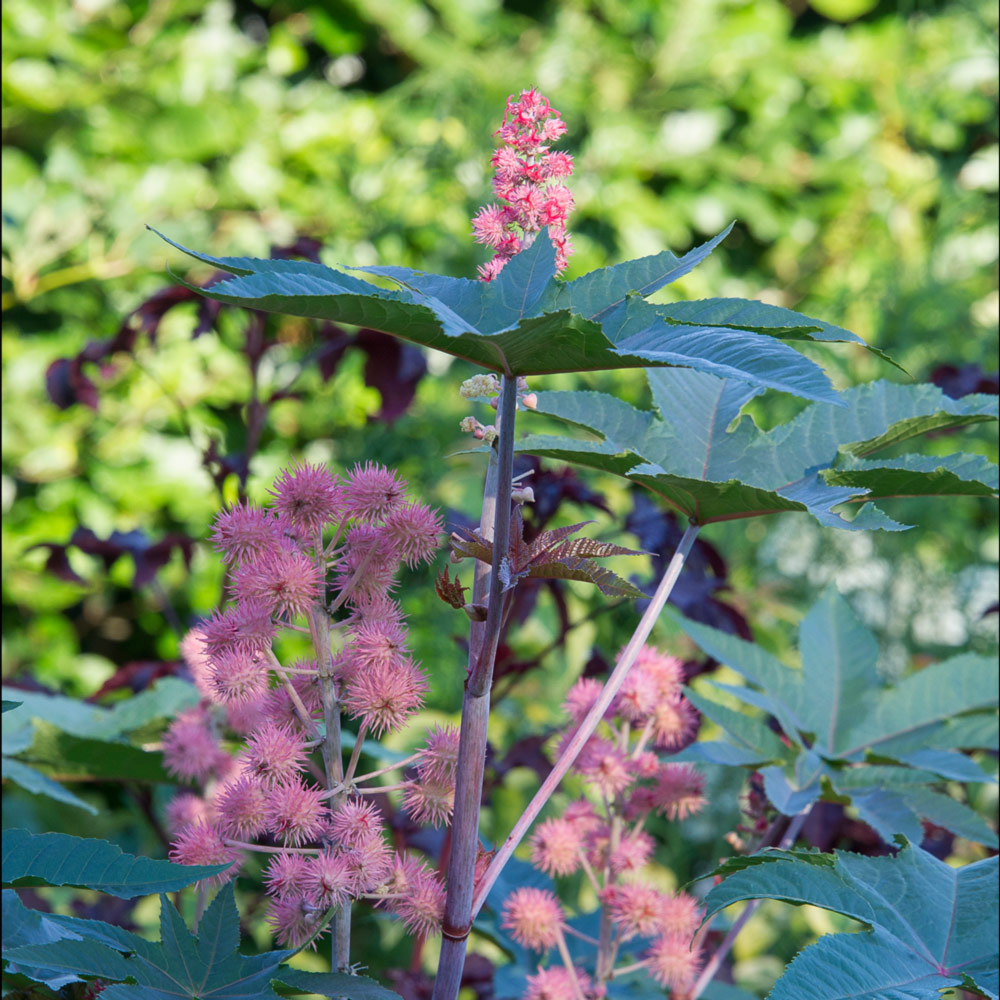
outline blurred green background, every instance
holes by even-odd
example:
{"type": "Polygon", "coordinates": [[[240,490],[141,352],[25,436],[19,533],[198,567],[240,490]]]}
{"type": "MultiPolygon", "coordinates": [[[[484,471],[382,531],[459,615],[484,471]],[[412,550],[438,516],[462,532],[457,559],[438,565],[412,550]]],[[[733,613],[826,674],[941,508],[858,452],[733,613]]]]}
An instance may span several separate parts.
{"type": "MultiPolygon", "coordinates": [[[[176,551],[153,584],[132,588],[133,565],[69,553],[82,585],[53,578],[38,542],[66,543],[75,528],[204,538],[221,498],[200,459],[210,441],[237,450],[250,383],[236,312],[196,340],[193,304],[171,310],[155,338],[86,371],[101,391],[97,408],[54,406],[44,391],[47,366],[117,332],[124,318],[189,265],[144,226],[211,253],[263,255],[304,235],[321,241],[326,263],[395,263],[470,277],[489,254],[471,241],[469,217],[489,198],[489,158],[506,96],[534,84],[560,109],[570,129],[560,146],[575,156],[572,277],[618,260],[698,244],[735,218],[737,229],[707,263],[660,294],[666,297],[743,296],[781,304],[847,327],[895,358],[919,382],[947,364],[974,380],[997,371],[997,7],[992,1],[891,3],[868,0],[343,0],[331,3],[6,0],[3,6],[3,675],[80,696],[91,695],[124,664],[177,658],[177,630],[216,605],[221,577],[215,553],[199,543],[189,567],[176,551]]],[[[781,653],[793,648],[793,624],[831,580],[882,640],[885,670],[893,675],[961,649],[995,649],[998,539],[994,507],[971,498],[887,504],[889,515],[919,526],[903,535],[858,534],[821,529],[805,516],[714,525],[705,533],[728,561],[731,602],[746,614],[759,639],[781,653]]],[[[273,474],[293,457],[347,467],[364,458],[397,465],[424,500],[475,515],[481,472],[477,457],[448,455],[468,445],[456,427],[467,411],[456,391],[469,366],[435,355],[408,411],[391,424],[376,418],[384,400],[363,380],[364,356],[352,350],[327,381],[306,360],[315,335],[302,321],[274,320],[256,386],[263,394],[293,378],[302,396],[272,406],[250,469],[248,493],[261,500],[273,474]]],[[[632,613],[625,608],[576,631],[570,644],[523,681],[496,715],[500,744],[557,723],[557,702],[597,645],[609,656],[627,635],[632,613]]],[[[412,618],[416,651],[432,677],[431,711],[453,713],[461,687],[460,621],[433,597],[427,572],[405,580],[402,599],[412,618]]],[[[840,387],[903,375],[859,348],[808,348],[840,387]]],[[[746,984],[766,987],[778,972],[780,923],[737,953],[746,984]]],[[[641,374],[536,379],[533,388],[598,387],[647,400],[641,374]]],[[[535,778],[515,767],[485,822],[508,827],[535,778]]],[[[611,508],[594,530],[616,539],[632,502],[620,483],[591,478],[611,508]]],[[[996,430],[980,424],[960,436],[927,441],[925,450],[997,452],[996,430]]],[[[544,601],[518,641],[530,652],[552,640],[556,612],[544,601]]],[[[122,812],[94,822],[125,846],[157,851],[122,812]]],[[[756,419],[768,426],[793,415],[799,404],[770,393],[753,403],[756,419]]],[[[65,828],[66,816],[23,796],[17,814],[28,825],[65,828]]],[[[594,607],[592,595],[571,588],[574,618],[594,607]]],[[[709,858],[724,831],[692,832],[709,858]]],[[[595,516],[570,507],[563,518],[595,516]]]]}

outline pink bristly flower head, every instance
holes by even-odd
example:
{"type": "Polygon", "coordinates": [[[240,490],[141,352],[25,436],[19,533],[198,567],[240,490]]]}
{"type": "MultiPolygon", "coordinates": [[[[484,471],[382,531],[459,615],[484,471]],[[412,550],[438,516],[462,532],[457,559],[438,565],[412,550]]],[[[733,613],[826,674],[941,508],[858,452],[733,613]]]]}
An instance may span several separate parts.
{"type": "MultiPolygon", "coordinates": [[[[263,705],[263,713],[266,719],[278,725],[286,725],[298,730],[302,729],[303,723],[298,714],[297,709],[283,683],[268,692],[263,705]]],[[[322,709],[318,678],[315,672],[319,667],[315,660],[301,660],[291,665],[299,670],[312,670],[312,674],[294,673],[291,678],[291,683],[307,711],[312,715],[320,713],[322,709]]]]}
{"type": "Polygon", "coordinates": [[[655,809],[672,820],[682,820],[699,811],[707,803],[704,794],[704,778],[691,764],[665,764],[657,775],[656,785],[653,791],[653,800],[655,809]]]}
{"type": "MultiPolygon", "coordinates": [[[[564,699],[562,707],[577,725],[581,723],[596,702],[603,688],[603,684],[595,678],[580,678],[571,686],[564,699]]],[[[609,718],[613,713],[613,706],[610,706],[604,717],[609,718]]]]}
{"type": "Polygon", "coordinates": [[[324,910],[347,901],[351,896],[353,885],[353,875],[343,852],[325,850],[309,861],[303,884],[306,895],[324,910]]]}
{"type": "Polygon", "coordinates": [[[363,522],[382,522],[389,513],[403,504],[407,485],[396,473],[382,466],[368,462],[363,466],[356,464],[344,485],[344,513],[363,522]]]}
{"type": "Polygon", "coordinates": [[[344,704],[352,718],[362,717],[377,738],[386,732],[400,729],[412,713],[422,705],[427,682],[420,670],[411,660],[405,659],[396,664],[357,672],[348,679],[345,685],[344,704]]]}
{"type": "Polygon", "coordinates": [[[274,517],[248,501],[220,512],[216,518],[212,538],[227,563],[247,563],[255,561],[282,544],[281,528],[274,517]]]}
{"type": "Polygon", "coordinates": [[[297,528],[311,536],[342,516],[343,500],[343,485],[326,467],[307,464],[297,464],[282,472],[269,492],[274,496],[274,508],[297,528]]]}
{"type": "Polygon", "coordinates": [[[210,731],[208,716],[203,709],[197,707],[182,713],[171,722],[163,739],[163,759],[167,771],[183,779],[204,782],[210,777],[222,773],[228,766],[230,759],[210,731]]]}
{"type": "Polygon", "coordinates": [[[267,794],[259,782],[246,777],[241,777],[221,787],[214,797],[214,803],[218,816],[218,828],[227,836],[237,840],[248,841],[261,834],[266,827],[266,813],[267,794]]]}
{"type": "Polygon", "coordinates": [[[546,969],[539,970],[536,974],[527,976],[523,1000],[575,1000],[580,995],[589,996],[593,986],[591,979],[583,970],[576,968],[572,971],[576,981],[575,987],[568,969],[560,965],[553,965],[546,969]]]}
{"type": "Polygon", "coordinates": [[[326,806],[319,789],[305,785],[301,779],[294,779],[269,789],[266,813],[267,827],[286,846],[297,846],[317,840],[326,828],[328,816],[326,806]]]}
{"type": "Polygon", "coordinates": [[[209,878],[207,884],[221,886],[237,875],[240,865],[233,863],[240,860],[242,853],[226,844],[218,827],[209,823],[199,821],[184,828],[176,837],[168,856],[174,863],[188,865],[205,865],[230,864],[229,868],[209,878]]]}
{"type": "Polygon", "coordinates": [[[309,874],[309,860],[305,855],[296,853],[280,853],[274,855],[263,874],[263,881],[270,896],[281,897],[290,893],[301,895],[304,891],[305,882],[309,874]]]}
{"type": "Polygon", "coordinates": [[[655,679],[647,673],[633,668],[627,675],[622,685],[616,700],[616,706],[621,716],[633,723],[643,723],[656,708],[661,697],[655,679]]]}
{"type": "Polygon", "coordinates": [[[439,784],[428,781],[406,781],[403,787],[403,804],[408,815],[419,825],[430,825],[436,827],[449,824],[454,806],[455,788],[454,783],[439,784]]]}
{"type": "Polygon", "coordinates": [[[385,518],[384,529],[400,558],[408,566],[412,567],[421,562],[429,562],[438,548],[442,527],[439,514],[420,502],[412,501],[389,512],[385,518]]]}
{"type": "Polygon", "coordinates": [[[368,840],[375,838],[381,839],[384,831],[384,824],[380,813],[376,805],[357,798],[352,798],[345,801],[333,816],[331,823],[331,832],[333,840],[343,847],[348,848],[356,847],[368,840]]]}
{"type": "Polygon", "coordinates": [[[656,939],[646,955],[649,973],[656,982],[671,989],[671,996],[689,991],[694,984],[701,965],[700,953],[691,949],[691,942],[689,938],[668,934],[656,939]]]}
{"type": "Polygon", "coordinates": [[[654,679],[661,695],[669,699],[679,698],[681,694],[681,686],[684,682],[684,671],[682,661],[676,657],[665,655],[653,646],[644,645],[640,650],[632,669],[646,674],[654,679]]]}
{"type": "Polygon", "coordinates": [[[343,553],[338,561],[335,583],[338,590],[350,589],[352,605],[358,601],[366,601],[379,594],[385,595],[396,585],[395,577],[401,562],[399,554],[392,539],[383,527],[369,524],[358,524],[348,531],[343,553]]]}
{"type": "Polygon", "coordinates": [[[457,766],[460,733],[458,728],[453,726],[434,726],[428,730],[425,748],[421,750],[416,766],[421,778],[427,781],[442,785],[454,785],[457,766]]]}
{"type": "Polygon", "coordinates": [[[253,564],[242,566],[234,575],[232,585],[233,592],[239,601],[254,600],[262,602],[272,614],[293,618],[307,613],[323,595],[323,578],[321,570],[306,554],[295,548],[275,548],[264,554],[253,564]]]}
{"type": "Polygon", "coordinates": [[[204,647],[204,638],[201,624],[194,627],[187,632],[180,643],[180,653],[190,672],[193,682],[203,698],[211,699],[211,663],[204,647]]]}
{"type": "Polygon", "coordinates": [[[504,902],[502,927],[510,931],[513,939],[527,948],[544,952],[556,944],[565,921],[562,909],[555,895],[549,891],[536,888],[522,887],[510,894],[504,902]]]}
{"type": "Polygon", "coordinates": [[[226,721],[229,728],[239,735],[245,736],[267,721],[267,708],[269,691],[265,690],[257,698],[240,702],[230,702],[225,707],[226,721]]]}
{"type": "Polygon", "coordinates": [[[307,755],[300,732],[287,725],[281,725],[274,722],[266,722],[251,734],[244,750],[240,755],[239,760],[247,774],[267,786],[294,780],[304,765],[307,755]]]}
{"type": "Polygon", "coordinates": [[[552,876],[562,876],[571,874],[580,868],[582,849],[586,831],[564,817],[547,819],[539,825],[532,837],[532,863],[541,870],[552,876]]]}
{"type": "Polygon", "coordinates": [[[626,753],[604,738],[592,738],[585,746],[573,767],[606,798],[611,800],[626,789],[636,779],[626,753]]]}
{"type": "Polygon", "coordinates": [[[573,169],[572,157],[565,153],[549,152],[549,145],[567,130],[560,116],[536,90],[530,89],[508,99],[502,124],[497,133],[504,145],[494,153],[491,161],[495,170],[493,191],[503,204],[492,204],[480,209],[473,220],[474,239],[478,242],[494,248],[494,259],[478,268],[481,279],[488,282],[494,279],[510,259],[533,241],[542,227],[547,226],[556,251],[556,270],[562,272],[573,249],[565,225],[574,205],[572,194],[557,178],[570,176],[573,169]]]}

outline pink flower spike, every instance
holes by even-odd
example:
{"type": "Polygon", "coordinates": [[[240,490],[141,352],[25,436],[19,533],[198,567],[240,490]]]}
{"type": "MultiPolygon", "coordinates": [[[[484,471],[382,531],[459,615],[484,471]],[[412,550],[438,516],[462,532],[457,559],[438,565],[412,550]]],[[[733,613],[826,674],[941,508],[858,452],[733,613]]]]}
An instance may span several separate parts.
{"type": "Polygon", "coordinates": [[[510,931],[513,939],[524,946],[533,950],[544,952],[556,944],[561,928],[566,922],[560,905],[554,894],[544,889],[522,887],[509,894],[502,907],[503,920],[500,927],[510,931]]]}
{"type": "Polygon", "coordinates": [[[297,464],[282,472],[269,492],[275,497],[274,507],[296,527],[302,529],[311,536],[328,524],[336,521],[342,516],[343,498],[343,485],[325,466],[297,464]]]}

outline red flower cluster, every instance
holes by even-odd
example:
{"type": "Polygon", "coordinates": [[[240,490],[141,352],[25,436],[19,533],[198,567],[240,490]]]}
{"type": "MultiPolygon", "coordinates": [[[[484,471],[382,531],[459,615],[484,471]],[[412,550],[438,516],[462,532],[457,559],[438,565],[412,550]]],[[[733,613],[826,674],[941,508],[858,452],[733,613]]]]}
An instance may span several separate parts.
{"type": "Polygon", "coordinates": [[[549,144],[566,132],[566,125],[544,97],[533,89],[523,91],[518,98],[508,98],[502,125],[497,132],[504,144],[491,158],[495,171],[493,189],[501,203],[484,206],[473,219],[473,229],[476,241],[496,249],[493,259],[478,269],[484,282],[494,279],[512,257],[531,243],[542,228],[546,227],[556,250],[556,271],[564,270],[573,247],[566,229],[567,218],[574,205],[572,194],[558,179],[572,175],[573,163],[570,154],[549,151],[549,144]]]}

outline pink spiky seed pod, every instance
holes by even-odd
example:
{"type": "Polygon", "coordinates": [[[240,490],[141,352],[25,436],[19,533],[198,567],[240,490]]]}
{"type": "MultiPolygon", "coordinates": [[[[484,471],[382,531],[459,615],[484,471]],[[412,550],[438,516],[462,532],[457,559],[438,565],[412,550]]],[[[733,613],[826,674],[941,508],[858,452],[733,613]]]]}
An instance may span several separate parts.
{"type": "Polygon", "coordinates": [[[344,484],[344,509],[346,514],[361,521],[370,523],[383,521],[388,514],[404,502],[407,485],[396,473],[380,465],[366,462],[364,466],[358,464],[353,468],[344,484]]]}
{"type": "Polygon", "coordinates": [[[343,853],[338,851],[324,850],[314,858],[309,860],[303,885],[305,893],[324,910],[336,905],[341,905],[350,899],[354,881],[350,866],[343,853]]]}
{"type": "Polygon", "coordinates": [[[245,653],[235,650],[226,650],[212,657],[210,677],[211,700],[218,704],[245,703],[257,701],[266,695],[269,687],[269,666],[258,654],[245,653]]]}
{"type": "Polygon", "coordinates": [[[584,997],[599,996],[590,992],[594,989],[591,978],[582,969],[574,968],[572,975],[568,969],[560,965],[553,965],[526,977],[526,987],[522,1000],[576,1000],[581,993],[584,997]]]}
{"type": "Polygon", "coordinates": [[[226,769],[230,759],[212,734],[207,714],[202,708],[197,707],[182,713],[171,722],[163,738],[163,754],[164,764],[168,772],[182,779],[204,782],[210,777],[218,775],[226,769]]]}
{"type": "Polygon", "coordinates": [[[690,941],[700,924],[703,913],[701,905],[694,897],[684,892],[679,892],[675,894],[665,896],[662,903],[660,919],[660,928],[662,933],[684,937],[690,941]]]}
{"type": "Polygon", "coordinates": [[[213,809],[211,804],[201,797],[190,792],[181,792],[175,794],[167,805],[165,813],[165,821],[167,829],[171,834],[177,834],[186,826],[201,822],[207,823],[211,821],[213,814],[213,809]]]}
{"type": "Polygon", "coordinates": [[[305,615],[323,596],[323,577],[321,569],[303,552],[289,548],[276,548],[264,554],[253,564],[240,567],[233,576],[232,589],[238,601],[258,600],[268,607],[271,614],[284,616],[290,619],[305,615]]]}
{"type": "Polygon", "coordinates": [[[699,717],[697,712],[687,699],[682,696],[674,700],[661,698],[656,705],[651,716],[651,727],[656,746],[675,751],[680,750],[693,741],[697,733],[699,717]]]}
{"type": "Polygon", "coordinates": [[[281,473],[269,491],[274,498],[273,507],[297,528],[311,536],[329,524],[336,522],[343,515],[344,485],[324,466],[305,464],[296,464],[281,473]]]}
{"type": "Polygon", "coordinates": [[[441,785],[454,785],[457,767],[460,734],[458,728],[453,726],[435,726],[428,729],[425,747],[419,751],[420,755],[416,768],[424,780],[441,785]]]}
{"type": "Polygon", "coordinates": [[[333,841],[345,848],[354,848],[373,838],[381,839],[385,828],[381,814],[377,806],[360,798],[349,798],[341,804],[339,809],[334,813],[331,822],[331,834],[333,841]]]}
{"type": "Polygon", "coordinates": [[[246,773],[265,786],[291,781],[296,778],[306,763],[307,755],[301,733],[289,725],[267,722],[252,733],[238,759],[246,773]]]}
{"type": "Polygon", "coordinates": [[[282,853],[273,855],[263,874],[262,879],[270,895],[277,898],[290,894],[303,895],[306,878],[309,874],[309,859],[304,855],[296,853],[282,853]]]}
{"type": "Polygon", "coordinates": [[[699,811],[707,803],[704,794],[704,778],[693,766],[685,764],[665,764],[657,775],[653,796],[655,809],[672,820],[682,820],[699,811]]]}
{"type": "Polygon", "coordinates": [[[187,826],[176,836],[168,856],[170,860],[178,864],[189,865],[205,865],[230,864],[229,868],[207,879],[209,885],[220,886],[236,876],[239,870],[240,851],[227,845],[219,828],[213,824],[202,821],[198,821],[187,826]]]}
{"type": "Polygon", "coordinates": [[[448,825],[454,808],[455,787],[453,783],[439,784],[428,781],[406,781],[403,790],[403,802],[406,813],[418,824],[436,827],[448,825]]]}
{"type": "Polygon", "coordinates": [[[277,943],[283,946],[297,947],[303,944],[315,930],[323,913],[322,909],[305,895],[294,893],[289,893],[271,901],[271,908],[266,919],[272,929],[277,943]]]}
{"type": "Polygon", "coordinates": [[[411,501],[389,512],[385,518],[384,529],[398,556],[407,566],[412,567],[421,562],[429,562],[439,547],[442,526],[439,514],[418,501],[411,501]]]}
{"type": "Polygon", "coordinates": [[[384,887],[386,894],[378,905],[387,907],[401,920],[408,931],[421,938],[439,933],[444,915],[445,892],[438,876],[426,863],[411,855],[403,857],[397,856],[392,874],[384,887]]]}
{"type": "Polygon", "coordinates": [[[509,894],[503,905],[501,927],[510,931],[513,939],[525,947],[542,952],[546,951],[557,943],[565,918],[563,911],[555,895],[547,890],[536,888],[522,887],[509,894]]]}
{"type": "Polygon", "coordinates": [[[267,796],[264,788],[259,782],[247,777],[241,777],[224,785],[217,791],[213,801],[218,817],[218,827],[224,835],[237,840],[248,841],[263,833],[266,827],[266,814],[267,796]]]}
{"type": "Polygon", "coordinates": [[[661,912],[665,897],[663,893],[649,885],[641,884],[623,884],[607,890],[602,898],[603,904],[607,907],[611,918],[618,927],[624,941],[637,936],[649,937],[663,930],[661,923],[661,912]]]}
{"type": "Polygon", "coordinates": [[[344,703],[351,718],[361,717],[375,736],[380,738],[385,732],[400,730],[407,720],[422,704],[427,682],[419,668],[407,658],[396,665],[374,668],[364,671],[358,671],[345,682],[344,703]]]}
{"type": "Polygon", "coordinates": [[[408,649],[408,636],[405,627],[391,620],[387,621],[363,621],[349,627],[351,642],[350,650],[354,663],[364,669],[379,666],[388,666],[396,663],[406,656],[408,649]]]}
{"type": "Polygon", "coordinates": [[[352,879],[352,893],[357,896],[377,891],[391,875],[394,859],[392,852],[381,837],[371,837],[344,852],[352,879]]]}
{"type": "Polygon", "coordinates": [[[274,516],[248,501],[222,511],[216,516],[212,538],[217,550],[221,552],[226,562],[243,564],[255,561],[282,544],[281,528],[274,516]]]}
{"type": "Polygon", "coordinates": [[[539,825],[532,837],[532,863],[538,868],[551,876],[564,876],[572,874],[581,867],[581,854],[586,831],[570,820],[563,818],[549,818],[539,825]]]}
{"type": "Polygon", "coordinates": [[[675,935],[665,935],[656,939],[644,958],[648,959],[648,970],[653,979],[662,986],[669,987],[672,995],[681,994],[690,990],[694,983],[701,965],[700,953],[691,949],[691,939],[675,935]]]}
{"type": "Polygon", "coordinates": [[[316,841],[325,830],[328,817],[326,806],[320,790],[307,785],[297,778],[269,788],[266,812],[267,827],[285,846],[297,846],[316,841]]]}

